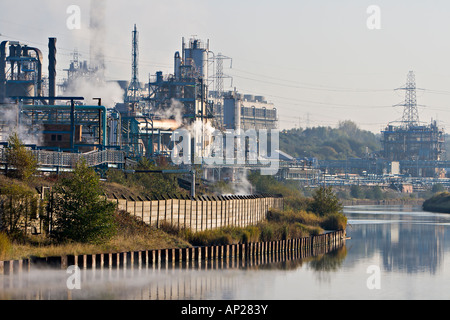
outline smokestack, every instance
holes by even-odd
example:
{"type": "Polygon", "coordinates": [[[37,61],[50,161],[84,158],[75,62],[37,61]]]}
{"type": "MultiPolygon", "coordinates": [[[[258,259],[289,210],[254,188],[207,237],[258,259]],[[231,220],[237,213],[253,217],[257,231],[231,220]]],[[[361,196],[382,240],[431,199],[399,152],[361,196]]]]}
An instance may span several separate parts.
{"type": "MultiPolygon", "coordinates": [[[[48,46],[49,52],[48,58],[49,58],[48,70],[49,74],[49,97],[55,97],[56,95],[56,38],[49,38],[48,46]]],[[[51,99],[50,99],[49,103],[50,105],[54,105],[55,101],[51,99]]]]}

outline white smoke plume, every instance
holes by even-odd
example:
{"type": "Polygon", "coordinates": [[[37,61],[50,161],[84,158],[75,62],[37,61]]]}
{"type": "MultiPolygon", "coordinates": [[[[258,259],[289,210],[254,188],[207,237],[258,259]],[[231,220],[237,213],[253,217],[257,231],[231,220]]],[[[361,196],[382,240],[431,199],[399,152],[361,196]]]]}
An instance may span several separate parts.
{"type": "Polygon", "coordinates": [[[243,171],[238,173],[236,179],[235,183],[232,185],[234,194],[237,195],[249,195],[253,194],[253,193],[254,188],[248,179],[248,174],[247,169],[243,169],[243,171]]]}
{"type": "Polygon", "coordinates": [[[184,106],[181,102],[177,100],[172,98],[171,103],[169,108],[164,110],[160,109],[156,110],[154,113],[154,115],[163,119],[175,119],[177,123],[179,126],[183,125],[184,106]]]}
{"type": "Polygon", "coordinates": [[[100,78],[100,80],[104,80],[105,64],[105,56],[104,52],[106,33],[105,17],[106,7],[106,0],[91,0],[90,9],[90,65],[92,69],[97,70],[97,74],[100,78]]]}
{"type": "Polygon", "coordinates": [[[124,93],[121,87],[117,83],[113,82],[104,82],[94,76],[92,77],[79,77],[71,80],[66,90],[65,94],[69,96],[80,96],[85,98],[84,103],[88,105],[96,104],[97,102],[93,101],[94,98],[102,98],[102,105],[109,107],[113,107],[117,103],[123,102],[124,97],[124,93]]]}
{"type": "Polygon", "coordinates": [[[27,120],[24,116],[19,122],[19,109],[18,105],[13,103],[3,104],[0,107],[0,141],[7,142],[11,134],[17,133],[22,143],[28,145],[42,145],[43,139],[41,126],[34,124],[34,125],[26,121],[27,120]]]}

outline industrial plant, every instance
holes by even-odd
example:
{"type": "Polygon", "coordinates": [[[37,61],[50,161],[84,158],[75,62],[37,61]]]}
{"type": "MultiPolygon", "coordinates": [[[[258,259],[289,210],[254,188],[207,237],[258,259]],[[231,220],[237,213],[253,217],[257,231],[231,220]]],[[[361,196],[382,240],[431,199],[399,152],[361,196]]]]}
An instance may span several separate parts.
{"type": "MultiPolygon", "coordinates": [[[[243,94],[236,90],[223,92],[223,61],[227,58],[220,54],[216,55],[211,51],[209,42],[194,38],[187,40],[181,38],[181,50],[174,53],[173,74],[164,74],[159,71],[149,77],[148,83],[139,80],[139,34],[136,24],[131,32],[131,80],[106,81],[104,75],[105,62],[103,53],[96,48],[95,41],[98,36],[92,36],[90,61],[82,61],[75,50],[72,59],[59,82],[56,77],[57,52],[56,48],[57,38],[48,38],[48,73],[44,76],[42,50],[16,41],[2,41],[0,53],[0,141],[5,148],[10,133],[14,130],[18,132],[22,141],[33,151],[43,171],[53,171],[68,170],[82,157],[92,166],[99,168],[115,168],[124,169],[144,157],[153,161],[162,157],[171,162],[171,153],[174,148],[174,131],[180,128],[193,133],[191,158],[196,165],[204,165],[205,151],[212,146],[212,130],[237,132],[237,137],[246,130],[277,129],[277,110],[265,97],[243,94]],[[109,85],[121,88],[121,102],[110,103],[108,94],[102,94],[109,85]],[[86,94],[86,86],[90,92],[86,94]]],[[[210,165],[203,168],[203,178],[236,180],[246,170],[245,164],[221,166],[210,165]]],[[[0,149],[1,162],[5,169],[4,149],[0,149]]],[[[181,170],[193,169],[184,165],[180,165],[181,170]]]]}
{"type": "MultiPolygon", "coordinates": [[[[254,162],[228,162],[219,164],[209,161],[205,150],[211,149],[213,144],[212,131],[237,132],[237,138],[242,132],[257,131],[275,131],[278,127],[277,107],[264,97],[240,92],[237,88],[224,90],[224,61],[233,59],[210,51],[210,42],[193,37],[188,40],[182,37],[180,51],[173,53],[173,72],[167,75],[160,71],[148,77],[148,82],[139,79],[139,31],[135,24],[131,32],[131,80],[106,81],[104,75],[105,63],[103,54],[96,45],[96,36],[92,37],[90,61],[83,61],[76,51],[58,82],[56,71],[57,57],[56,38],[48,38],[48,71],[43,70],[44,59],[42,49],[15,41],[3,41],[0,45],[0,114],[0,163],[6,171],[5,150],[9,134],[14,130],[19,132],[21,140],[33,150],[42,171],[57,172],[70,169],[81,157],[91,166],[102,169],[111,168],[125,169],[143,157],[155,162],[163,157],[167,162],[178,166],[181,172],[191,172],[195,165],[202,167],[202,179],[238,181],[248,170],[262,169],[264,160],[270,159],[277,162],[276,176],[280,179],[296,180],[303,185],[336,184],[385,184],[386,176],[397,179],[416,177],[433,179],[445,177],[449,162],[442,161],[444,134],[435,121],[427,125],[419,121],[414,73],[408,73],[406,86],[400,89],[406,92],[403,117],[399,123],[389,123],[381,133],[383,150],[376,154],[368,154],[366,158],[339,160],[296,159],[283,152],[274,143],[269,152],[254,162]],[[175,143],[174,132],[181,129],[193,132],[193,141],[188,142],[192,165],[174,164],[171,158],[175,143]],[[115,86],[120,88],[120,102],[111,102],[106,90],[95,90],[115,86]],[[350,175],[358,175],[357,182],[351,180],[350,175]],[[85,87],[91,91],[87,96],[85,87]]],[[[247,141],[244,135],[242,144],[232,142],[236,153],[242,148],[245,154],[261,141],[247,141]]]]}

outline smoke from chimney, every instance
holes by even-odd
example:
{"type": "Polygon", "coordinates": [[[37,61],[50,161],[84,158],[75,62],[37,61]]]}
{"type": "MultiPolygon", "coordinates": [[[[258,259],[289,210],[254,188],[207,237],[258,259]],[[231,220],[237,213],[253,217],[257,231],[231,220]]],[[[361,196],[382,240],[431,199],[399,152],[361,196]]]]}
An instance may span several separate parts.
{"type": "Polygon", "coordinates": [[[91,0],[90,7],[90,64],[91,69],[97,69],[97,75],[102,81],[104,78],[104,71],[105,67],[104,54],[104,48],[105,44],[104,41],[106,34],[105,18],[106,4],[106,0],[91,0]]]}

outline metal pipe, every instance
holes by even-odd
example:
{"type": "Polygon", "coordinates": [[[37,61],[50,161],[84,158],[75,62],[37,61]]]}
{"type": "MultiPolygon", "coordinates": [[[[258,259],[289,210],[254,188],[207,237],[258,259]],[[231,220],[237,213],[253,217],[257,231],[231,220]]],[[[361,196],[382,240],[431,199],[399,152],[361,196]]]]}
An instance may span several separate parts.
{"type": "Polygon", "coordinates": [[[0,45],[0,103],[3,103],[6,97],[6,46],[8,45],[9,41],[2,41],[0,45]]]}
{"type": "MultiPolygon", "coordinates": [[[[48,56],[49,62],[48,66],[49,78],[49,97],[55,97],[56,95],[56,38],[49,38],[48,46],[49,52],[48,56]]],[[[50,105],[54,105],[54,100],[50,100],[49,103],[50,105]]]]}
{"type": "Polygon", "coordinates": [[[37,96],[41,96],[42,94],[42,70],[43,60],[42,53],[38,48],[30,47],[24,47],[24,50],[28,51],[29,50],[34,51],[36,55],[37,63],[37,73],[38,71],[37,78],[37,96]]]}

